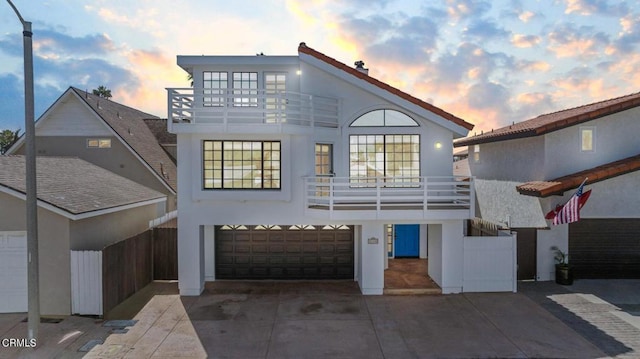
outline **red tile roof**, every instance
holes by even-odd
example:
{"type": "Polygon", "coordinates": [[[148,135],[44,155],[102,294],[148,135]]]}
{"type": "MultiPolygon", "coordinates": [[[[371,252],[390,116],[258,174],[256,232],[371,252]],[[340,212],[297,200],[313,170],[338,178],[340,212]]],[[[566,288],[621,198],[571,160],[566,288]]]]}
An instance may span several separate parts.
{"type": "Polygon", "coordinates": [[[541,135],[609,115],[636,107],[640,106],[640,92],[574,108],[543,115],[538,116],[538,117],[475,136],[461,139],[455,141],[453,146],[457,147],[508,140],[541,135]]]}
{"type": "Polygon", "coordinates": [[[372,77],[367,74],[360,71],[334,59],[309,47],[303,42],[298,46],[298,52],[306,54],[311,56],[343,71],[391,93],[440,116],[458,125],[470,130],[475,126],[458,117],[426,102],[410,95],[402,91],[372,77]]]}
{"type": "Polygon", "coordinates": [[[556,179],[551,181],[535,181],[524,183],[518,186],[517,189],[520,194],[539,197],[547,197],[551,195],[562,195],[565,191],[579,187],[583,180],[588,177],[586,184],[590,184],[628,173],[640,170],[640,154],[631,157],[565,176],[556,179]]]}

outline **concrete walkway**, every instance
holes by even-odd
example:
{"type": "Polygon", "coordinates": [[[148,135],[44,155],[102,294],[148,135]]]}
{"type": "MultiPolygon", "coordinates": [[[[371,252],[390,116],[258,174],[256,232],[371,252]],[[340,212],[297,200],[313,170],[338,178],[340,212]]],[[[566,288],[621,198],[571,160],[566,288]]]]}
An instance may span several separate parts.
{"type": "MultiPolygon", "coordinates": [[[[398,358],[640,358],[640,281],[578,281],[569,288],[549,283],[521,283],[520,293],[491,293],[421,296],[361,296],[355,282],[224,282],[208,283],[205,293],[198,297],[179,297],[175,283],[157,285],[157,294],[135,315],[136,323],[123,333],[109,335],[109,329],[88,318],[71,317],[54,326],[64,325],[60,331],[34,349],[0,349],[0,358],[32,357],[37,358],[62,357],[113,358],[398,358]],[[77,349],[91,339],[92,335],[105,341],[87,353],[78,353],[77,349]],[[67,334],[78,333],[61,341],[67,334]]],[[[20,329],[9,329],[10,315],[0,315],[0,337],[21,337],[20,329]]]]}

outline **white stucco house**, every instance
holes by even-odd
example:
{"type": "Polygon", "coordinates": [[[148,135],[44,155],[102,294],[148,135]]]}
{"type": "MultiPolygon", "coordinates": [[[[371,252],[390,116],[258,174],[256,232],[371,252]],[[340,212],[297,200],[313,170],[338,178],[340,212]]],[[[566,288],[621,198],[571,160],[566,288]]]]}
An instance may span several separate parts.
{"type": "Polygon", "coordinates": [[[454,141],[456,147],[468,146],[470,172],[477,180],[478,211],[477,215],[494,222],[507,224],[518,231],[518,259],[520,271],[531,272],[520,279],[550,280],[554,274],[554,259],[550,247],[555,245],[568,252],[575,278],[640,278],[640,149],[638,134],[640,130],[640,92],[629,95],[543,115],[489,132],[454,141]],[[585,190],[592,189],[590,198],[580,213],[581,221],[554,226],[543,215],[567,201],[586,178],[585,190]]]}
{"type": "Polygon", "coordinates": [[[178,65],[193,76],[193,88],[168,88],[168,130],[177,135],[179,216],[178,223],[179,286],[181,295],[200,295],[206,282],[221,279],[349,279],[357,281],[364,294],[383,294],[384,272],[389,256],[428,257],[429,274],[445,293],[462,292],[462,245],[466,220],[474,216],[473,179],[453,177],[452,164],[453,139],[465,137],[474,126],[445,111],[369,76],[361,61],[350,67],[301,43],[295,56],[177,56],[178,65]]]}

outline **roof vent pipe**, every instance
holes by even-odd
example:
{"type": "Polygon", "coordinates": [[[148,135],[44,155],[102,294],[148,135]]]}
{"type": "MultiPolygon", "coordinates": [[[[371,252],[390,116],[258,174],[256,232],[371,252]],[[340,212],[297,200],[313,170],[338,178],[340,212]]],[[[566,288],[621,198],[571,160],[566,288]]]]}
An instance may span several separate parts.
{"type": "Polygon", "coordinates": [[[368,75],[369,70],[366,68],[364,66],[365,63],[361,60],[359,60],[354,63],[355,67],[356,65],[355,69],[364,74],[368,75]]]}

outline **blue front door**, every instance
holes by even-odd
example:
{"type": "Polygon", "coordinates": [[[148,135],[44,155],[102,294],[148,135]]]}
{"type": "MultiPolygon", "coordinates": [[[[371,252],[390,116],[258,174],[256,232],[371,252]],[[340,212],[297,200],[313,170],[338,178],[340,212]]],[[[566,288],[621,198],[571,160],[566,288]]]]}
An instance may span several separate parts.
{"type": "Polygon", "coordinates": [[[395,257],[419,257],[419,224],[412,224],[406,225],[402,225],[394,225],[395,243],[395,257]]]}

